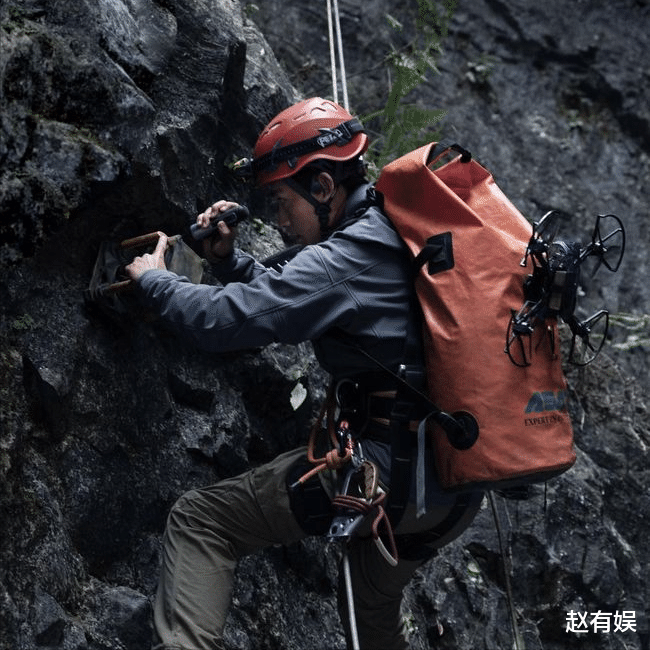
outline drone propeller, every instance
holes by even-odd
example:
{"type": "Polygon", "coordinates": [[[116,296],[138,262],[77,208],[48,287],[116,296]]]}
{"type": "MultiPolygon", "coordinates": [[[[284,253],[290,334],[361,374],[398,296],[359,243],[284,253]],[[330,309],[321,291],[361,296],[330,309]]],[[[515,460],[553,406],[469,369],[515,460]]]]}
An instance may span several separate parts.
{"type": "Polygon", "coordinates": [[[527,314],[527,309],[529,304],[527,301],[519,312],[513,312],[508,325],[505,351],[513,364],[520,367],[525,367],[530,365],[530,360],[532,344],[531,337],[534,327],[531,323],[527,314]]]}
{"type": "Polygon", "coordinates": [[[524,257],[521,262],[522,267],[526,267],[529,256],[533,256],[533,259],[537,258],[545,253],[548,246],[554,239],[557,233],[559,226],[559,212],[555,211],[549,211],[539,221],[533,224],[533,232],[526,249],[524,257]]]}
{"type": "Polygon", "coordinates": [[[578,366],[585,366],[592,362],[600,352],[606,340],[609,327],[609,312],[606,310],[600,310],[588,318],[583,321],[579,321],[574,317],[569,320],[568,324],[573,334],[569,354],[569,362],[578,366]]]}
{"type": "Polygon", "coordinates": [[[560,212],[553,210],[546,213],[542,218],[535,226],[537,237],[548,244],[555,240],[559,227],[560,212]]]}
{"type": "MultiPolygon", "coordinates": [[[[546,314],[546,309],[542,300],[535,301],[526,301],[518,312],[513,312],[508,325],[505,351],[513,364],[523,368],[531,365],[531,361],[533,345],[532,341],[536,326],[545,320],[546,314]]],[[[555,342],[551,340],[551,350],[555,342]]]]}
{"type": "Polygon", "coordinates": [[[615,215],[609,214],[607,215],[598,215],[592,236],[592,241],[581,254],[580,261],[584,261],[587,257],[592,256],[596,258],[595,266],[589,273],[589,277],[593,277],[602,264],[611,272],[616,272],[621,264],[625,248],[625,232],[621,220],[615,215]],[[603,236],[603,232],[608,233],[603,236]]]}

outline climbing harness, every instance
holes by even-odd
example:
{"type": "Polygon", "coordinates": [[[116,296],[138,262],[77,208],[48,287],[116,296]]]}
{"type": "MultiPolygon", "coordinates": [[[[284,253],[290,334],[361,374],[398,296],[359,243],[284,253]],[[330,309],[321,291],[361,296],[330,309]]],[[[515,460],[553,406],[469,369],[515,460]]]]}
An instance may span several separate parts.
{"type": "Polygon", "coordinates": [[[347,420],[337,416],[337,406],[341,411],[342,404],[335,398],[341,384],[331,383],[319,415],[311,429],[307,452],[308,460],[314,467],[289,486],[291,491],[325,470],[339,471],[342,475],[339,490],[331,502],[336,512],[326,536],[331,540],[343,540],[342,565],[344,575],[352,648],[358,650],[359,646],[348,547],[350,540],[362,523],[372,516],[371,528],[373,541],[383,558],[393,567],[398,564],[398,553],[391,524],[384,508],[387,494],[379,484],[379,473],[375,464],[364,458],[360,443],[356,441],[347,420]],[[317,455],[318,436],[326,428],[329,439],[330,449],[322,456],[317,455]],[[388,544],[388,549],[380,533],[382,523],[388,544]],[[325,419],[326,427],[322,427],[325,419]]]}
{"type": "Polygon", "coordinates": [[[343,483],[341,493],[334,497],[332,503],[338,513],[333,519],[328,535],[330,539],[344,538],[349,539],[355,532],[366,516],[374,514],[372,525],[372,535],[376,546],[382,556],[391,566],[396,566],[398,562],[398,556],[393,531],[383,506],[387,495],[378,485],[378,471],[375,465],[367,460],[360,461],[355,456],[356,460],[348,470],[343,483]],[[383,522],[385,531],[390,546],[390,550],[386,548],[378,529],[383,522]]]}
{"type": "Polygon", "coordinates": [[[294,489],[325,470],[347,470],[341,479],[340,489],[331,502],[337,512],[333,519],[328,534],[329,539],[349,539],[367,517],[373,515],[372,528],[373,539],[381,555],[394,567],[399,561],[392,527],[384,508],[387,494],[379,484],[379,473],[377,467],[370,461],[363,458],[360,444],[355,440],[347,420],[341,418],[336,427],[334,391],[333,383],[328,390],[328,396],[323,405],[319,417],[312,427],[308,443],[307,460],[315,466],[292,484],[289,489],[294,489]],[[331,449],[321,457],[316,456],[317,439],[326,416],[331,449]],[[382,523],[390,549],[387,549],[380,535],[380,527],[382,523]]]}

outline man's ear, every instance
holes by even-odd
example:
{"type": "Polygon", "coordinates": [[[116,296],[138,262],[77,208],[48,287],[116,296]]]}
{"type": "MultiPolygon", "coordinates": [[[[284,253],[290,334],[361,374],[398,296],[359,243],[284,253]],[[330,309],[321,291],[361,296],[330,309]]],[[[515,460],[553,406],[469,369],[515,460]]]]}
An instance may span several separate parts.
{"type": "Polygon", "coordinates": [[[323,171],[320,172],[313,178],[310,189],[312,194],[318,200],[322,202],[326,202],[332,198],[336,190],[336,186],[332,177],[329,173],[323,171]]]}

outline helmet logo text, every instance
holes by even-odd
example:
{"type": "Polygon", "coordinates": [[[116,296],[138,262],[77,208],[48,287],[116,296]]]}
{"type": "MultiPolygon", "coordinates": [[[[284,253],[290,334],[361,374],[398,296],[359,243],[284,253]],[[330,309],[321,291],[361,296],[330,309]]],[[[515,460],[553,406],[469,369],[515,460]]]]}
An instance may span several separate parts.
{"type": "Polygon", "coordinates": [[[322,135],[317,137],[316,141],[321,148],[327,147],[333,144],[342,145],[350,141],[349,133],[339,127],[332,129],[323,128],[319,129],[322,135]]]}

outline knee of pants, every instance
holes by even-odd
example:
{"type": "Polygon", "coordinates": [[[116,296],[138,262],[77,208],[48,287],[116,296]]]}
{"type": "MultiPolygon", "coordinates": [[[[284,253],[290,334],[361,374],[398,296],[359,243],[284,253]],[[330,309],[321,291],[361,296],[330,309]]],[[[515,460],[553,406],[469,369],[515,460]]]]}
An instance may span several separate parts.
{"type": "Polygon", "coordinates": [[[310,462],[300,460],[293,464],[287,473],[285,481],[291,510],[295,518],[306,535],[323,535],[330,527],[333,515],[331,500],[322,485],[319,477],[315,476],[304,483],[298,483],[298,479],[314,467],[310,462]]]}
{"type": "Polygon", "coordinates": [[[210,511],[204,502],[204,498],[198,490],[190,490],[177,499],[171,508],[167,517],[166,532],[178,534],[191,529],[213,530],[215,526],[214,514],[210,515],[210,511]]]}

